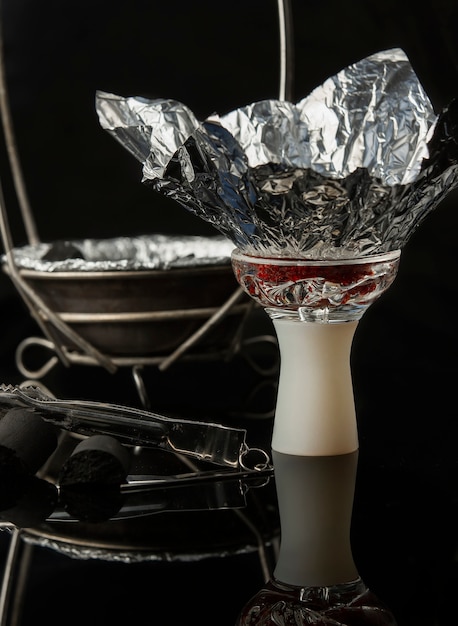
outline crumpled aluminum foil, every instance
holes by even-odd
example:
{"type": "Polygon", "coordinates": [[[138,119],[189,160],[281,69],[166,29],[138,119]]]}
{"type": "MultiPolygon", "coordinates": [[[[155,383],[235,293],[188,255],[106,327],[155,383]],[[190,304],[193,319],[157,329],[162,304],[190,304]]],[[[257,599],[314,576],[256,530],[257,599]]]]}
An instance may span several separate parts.
{"type": "Polygon", "coordinates": [[[422,220],[458,184],[457,161],[457,105],[453,103],[437,116],[405,53],[397,48],[374,54],[348,67],[326,81],[297,104],[275,100],[257,102],[220,116],[214,114],[201,123],[183,103],[172,100],[123,97],[99,91],[96,95],[96,108],[101,126],[143,163],[143,181],[210,223],[246,254],[281,257],[346,258],[401,249],[422,220]]]}
{"type": "Polygon", "coordinates": [[[175,268],[186,268],[213,265],[230,265],[230,257],[234,246],[230,240],[223,236],[207,237],[203,236],[154,234],[134,237],[123,237],[100,239],[85,239],[70,241],[57,241],[24,246],[12,250],[15,265],[19,268],[42,272],[91,272],[145,270],[167,270],[175,268]]]}

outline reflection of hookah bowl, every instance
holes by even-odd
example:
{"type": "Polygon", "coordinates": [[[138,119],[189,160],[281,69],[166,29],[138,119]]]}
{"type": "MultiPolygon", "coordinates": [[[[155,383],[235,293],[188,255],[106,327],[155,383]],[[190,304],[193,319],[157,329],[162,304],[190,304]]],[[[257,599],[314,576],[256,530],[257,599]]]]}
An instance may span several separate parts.
{"type": "Polygon", "coordinates": [[[394,625],[394,619],[361,580],[353,561],[350,540],[351,513],[357,462],[358,439],[350,363],[351,344],[359,320],[367,309],[394,281],[398,267],[400,251],[353,259],[321,260],[253,257],[236,250],[232,254],[234,273],[239,283],[250,296],[264,307],[273,322],[279,342],[281,364],[272,443],[282,534],[280,553],[272,578],[243,609],[239,618],[238,626],[268,626],[279,623],[289,626],[315,623],[324,624],[364,624],[394,625]]]}

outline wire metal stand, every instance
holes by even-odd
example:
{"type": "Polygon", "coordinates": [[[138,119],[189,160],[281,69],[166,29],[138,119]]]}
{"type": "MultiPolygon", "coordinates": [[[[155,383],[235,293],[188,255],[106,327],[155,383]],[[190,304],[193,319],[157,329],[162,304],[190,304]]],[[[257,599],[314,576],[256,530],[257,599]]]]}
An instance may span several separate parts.
{"type": "MultiPolygon", "coordinates": [[[[79,364],[100,366],[112,374],[120,367],[131,367],[135,387],[143,405],[149,406],[141,373],[146,365],[156,365],[161,372],[167,369],[177,360],[191,354],[191,349],[196,348],[204,337],[228,315],[241,314],[240,325],[223,355],[206,352],[199,355],[193,349],[192,359],[229,358],[243,349],[243,329],[249,314],[253,308],[253,302],[248,300],[240,287],[236,286],[232,295],[220,306],[203,311],[199,309],[193,311],[185,310],[139,312],[133,311],[121,314],[86,313],[83,322],[92,322],[100,324],[118,322],[135,324],[140,320],[163,319],[168,316],[178,320],[193,317],[197,320],[204,320],[203,324],[180,345],[169,354],[151,357],[146,356],[119,357],[98,348],[74,328],[73,321],[81,322],[81,314],[57,312],[45,302],[30,280],[30,273],[18,267],[14,258],[14,246],[0,178],[0,230],[5,252],[4,270],[11,280],[45,338],[39,337],[28,338],[18,346],[16,354],[16,365],[19,371],[33,380],[39,380],[59,362],[68,367],[73,364],[79,364]],[[24,359],[26,350],[32,346],[44,347],[47,352],[51,351],[55,354],[41,367],[35,370],[28,369],[24,359]],[[73,348],[68,350],[67,344],[73,348]]],[[[9,102],[5,68],[1,6],[0,0],[0,110],[7,152],[16,194],[24,227],[29,245],[37,245],[40,240],[28,197],[16,144],[9,102]]],[[[287,99],[291,96],[292,80],[292,36],[290,3],[284,0],[277,0],[280,38],[280,68],[279,99],[287,99]]],[[[271,341],[273,337],[267,336],[266,341],[271,341]]]]}

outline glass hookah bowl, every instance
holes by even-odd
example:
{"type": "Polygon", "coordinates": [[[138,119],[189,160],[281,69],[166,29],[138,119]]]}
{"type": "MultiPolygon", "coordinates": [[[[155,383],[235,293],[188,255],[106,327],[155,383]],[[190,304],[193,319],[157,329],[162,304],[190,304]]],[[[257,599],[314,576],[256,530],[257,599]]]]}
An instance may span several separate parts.
{"type": "Polygon", "coordinates": [[[355,321],[359,320],[365,311],[392,283],[397,273],[400,256],[400,250],[388,253],[350,259],[326,260],[279,258],[265,258],[247,255],[237,249],[232,252],[232,263],[236,278],[247,294],[264,307],[272,319],[283,318],[307,322],[332,323],[355,321]]]}
{"type": "Polygon", "coordinates": [[[351,346],[357,325],[367,308],[385,292],[396,278],[401,250],[369,256],[347,259],[319,259],[265,258],[249,255],[236,248],[232,254],[232,265],[237,280],[246,292],[263,307],[272,320],[278,338],[281,361],[277,399],[271,448],[277,452],[307,456],[347,454],[358,449],[358,439],[350,362],[351,346]]]}

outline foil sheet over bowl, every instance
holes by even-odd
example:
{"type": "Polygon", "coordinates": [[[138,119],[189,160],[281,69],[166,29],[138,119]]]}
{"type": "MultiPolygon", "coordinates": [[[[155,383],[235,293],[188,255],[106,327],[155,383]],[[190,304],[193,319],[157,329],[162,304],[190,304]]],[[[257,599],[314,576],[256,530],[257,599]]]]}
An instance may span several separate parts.
{"type": "MultiPolygon", "coordinates": [[[[80,336],[98,350],[112,357],[166,356],[178,347],[224,304],[238,288],[231,268],[230,255],[234,245],[222,236],[209,237],[153,234],[149,236],[129,237],[96,240],[58,241],[14,248],[12,252],[14,263],[23,279],[52,311],[80,336]]],[[[209,353],[227,348],[249,304],[243,297],[198,343],[198,350],[209,353]]],[[[57,331],[59,341],[68,350],[78,349],[68,338],[57,331]]],[[[8,273],[8,267],[4,262],[4,270],[8,273]]]]}
{"type": "Polygon", "coordinates": [[[96,93],[96,108],[101,126],[142,164],[142,181],[212,225],[245,254],[262,257],[340,260],[401,250],[414,231],[449,192],[458,187],[458,100],[454,99],[437,115],[405,52],[399,47],[375,53],[341,70],[296,103],[271,99],[251,103],[222,115],[215,113],[201,122],[186,105],[175,100],[116,95],[100,91],[96,93]]]}

